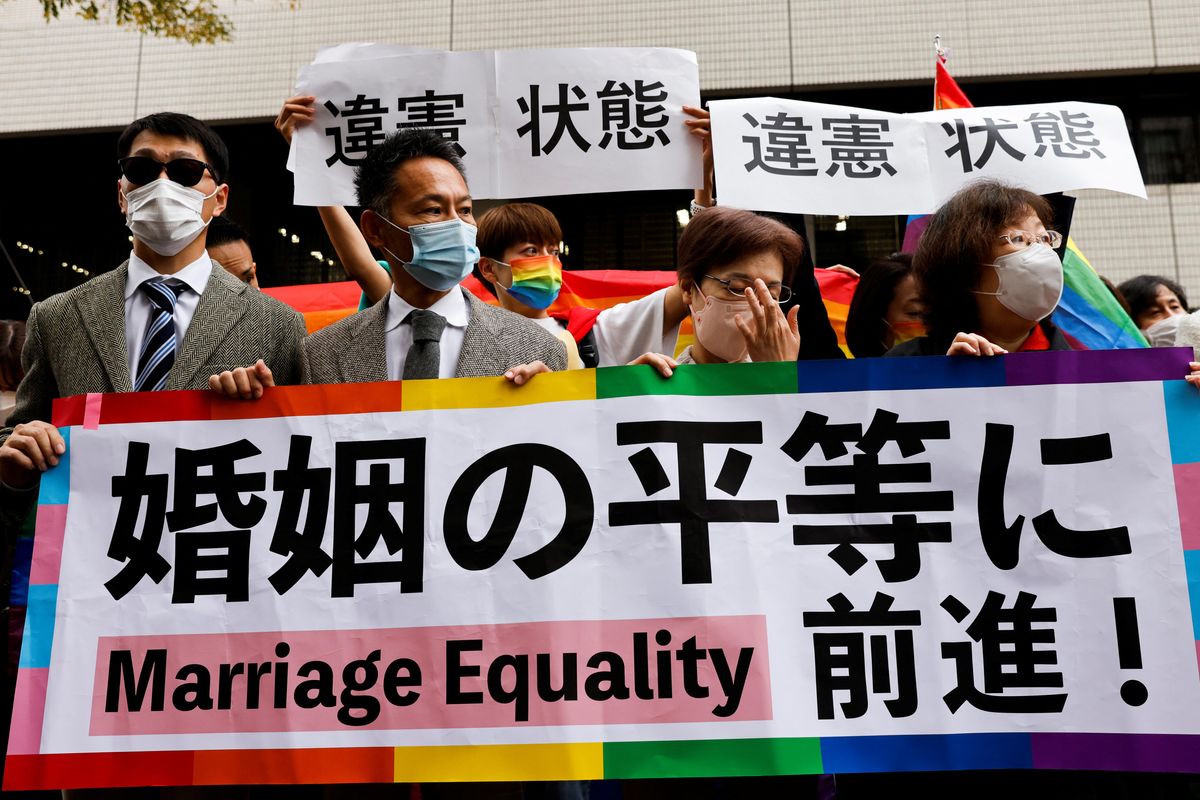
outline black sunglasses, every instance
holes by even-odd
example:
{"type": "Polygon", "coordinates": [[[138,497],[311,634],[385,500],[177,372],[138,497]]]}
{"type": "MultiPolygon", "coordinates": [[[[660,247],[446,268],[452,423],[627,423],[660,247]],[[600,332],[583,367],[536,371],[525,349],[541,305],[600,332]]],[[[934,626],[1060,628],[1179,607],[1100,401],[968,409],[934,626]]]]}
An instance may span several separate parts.
{"type": "MultiPolygon", "coordinates": [[[[135,185],[145,185],[158,179],[164,168],[170,180],[186,187],[191,187],[200,182],[206,170],[213,172],[210,165],[197,159],[189,158],[176,158],[164,163],[147,156],[129,156],[118,160],[120,169],[125,178],[135,185]]],[[[216,181],[215,171],[213,176],[216,181]]]]}

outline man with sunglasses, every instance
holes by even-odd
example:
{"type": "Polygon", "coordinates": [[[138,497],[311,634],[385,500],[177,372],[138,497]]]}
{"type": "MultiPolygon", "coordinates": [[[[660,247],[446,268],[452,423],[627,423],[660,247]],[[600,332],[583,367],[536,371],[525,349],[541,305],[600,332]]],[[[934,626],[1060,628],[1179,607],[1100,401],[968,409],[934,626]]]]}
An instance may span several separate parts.
{"type": "Polygon", "coordinates": [[[39,474],[56,465],[65,451],[65,441],[49,420],[52,400],[77,394],[211,388],[229,397],[257,398],[266,386],[296,382],[299,371],[299,347],[306,330],[299,313],[253,289],[212,262],[205,249],[208,224],[224,210],[228,195],[228,156],[224,143],[206,124],[183,114],[159,113],[136,120],[119,136],[117,202],[134,237],[131,257],[113,271],[36,304],[29,314],[23,360],[28,368],[6,428],[0,429],[0,503],[8,513],[21,514],[28,509],[39,474]]]}

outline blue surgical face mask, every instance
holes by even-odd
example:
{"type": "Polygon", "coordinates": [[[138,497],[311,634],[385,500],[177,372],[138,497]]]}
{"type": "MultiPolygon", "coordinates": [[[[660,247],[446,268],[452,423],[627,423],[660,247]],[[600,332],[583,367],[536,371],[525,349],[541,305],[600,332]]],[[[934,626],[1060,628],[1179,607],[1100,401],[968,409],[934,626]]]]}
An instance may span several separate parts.
{"type": "Polygon", "coordinates": [[[458,218],[432,223],[411,226],[406,229],[381,216],[388,224],[409,235],[412,245],[413,255],[411,261],[404,261],[386,247],[381,248],[400,264],[419,283],[433,291],[448,291],[468,276],[480,256],[476,243],[477,229],[458,218]]]}

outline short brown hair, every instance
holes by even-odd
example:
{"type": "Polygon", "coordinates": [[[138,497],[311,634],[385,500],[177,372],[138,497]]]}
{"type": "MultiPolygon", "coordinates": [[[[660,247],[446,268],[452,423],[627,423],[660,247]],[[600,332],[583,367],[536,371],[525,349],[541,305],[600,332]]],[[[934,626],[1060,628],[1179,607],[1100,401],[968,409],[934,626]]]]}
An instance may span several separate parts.
{"type": "Polygon", "coordinates": [[[482,256],[495,260],[501,260],[505,250],[517,243],[530,242],[537,244],[558,244],[562,238],[561,228],[555,216],[547,209],[539,205],[528,203],[511,203],[489,210],[478,220],[477,245],[482,256]]]}
{"type": "Polygon", "coordinates": [[[719,206],[698,212],[687,225],[679,241],[677,274],[680,278],[694,282],[708,270],[723,267],[743,258],[767,251],[776,252],[783,265],[783,284],[789,286],[800,265],[804,249],[803,239],[793,230],[779,221],[744,210],[719,206]]]}
{"type": "Polygon", "coordinates": [[[980,283],[986,264],[991,262],[993,249],[1001,232],[1032,211],[1048,227],[1052,224],[1053,214],[1050,204],[1037,194],[993,180],[981,180],[965,187],[944,203],[931,217],[913,255],[913,269],[924,310],[925,323],[930,340],[948,345],[958,332],[977,332],[980,324],[976,297],[972,292],[980,283]]]}

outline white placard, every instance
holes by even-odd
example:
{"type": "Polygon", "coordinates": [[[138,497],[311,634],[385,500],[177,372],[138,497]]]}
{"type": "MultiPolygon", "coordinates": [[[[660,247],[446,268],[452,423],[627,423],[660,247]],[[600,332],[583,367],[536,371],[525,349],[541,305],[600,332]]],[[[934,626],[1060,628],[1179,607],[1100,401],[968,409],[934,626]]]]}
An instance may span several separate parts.
{"type": "Polygon", "coordinates": [[[1040,194],[1089,188],[1107,189],[1146,198],[1146,193],[1122,113],[1116,106],[1071,101],[1013,106],[942,110],[910,114],[893,114],[865,109],[771,98],[714,101],[711,105],[716,177],[720,203],[736,207],[787,213],[878,215],[931,213],[957,191],[980,177],[999,179],[1040,194]]]}
{"type": "Polygon", "coordinates": [[[296,90],[318,97],[314,122],[299,129],[294,137],[295,203],[302,205],[354,205],[353,172],[366,151],[398,127],[417,126],[437,130],[463,147],[469,185],[475,198],[504,198],[613,191],[693,188],[702,184],[700,143],[686,131],[682,105],[699,106],[698,66],[693,52],[658,48],[613,48],[460,52],[428,51],[394,55],[376,45],[335,48],[301,70],[296,90]]]}

